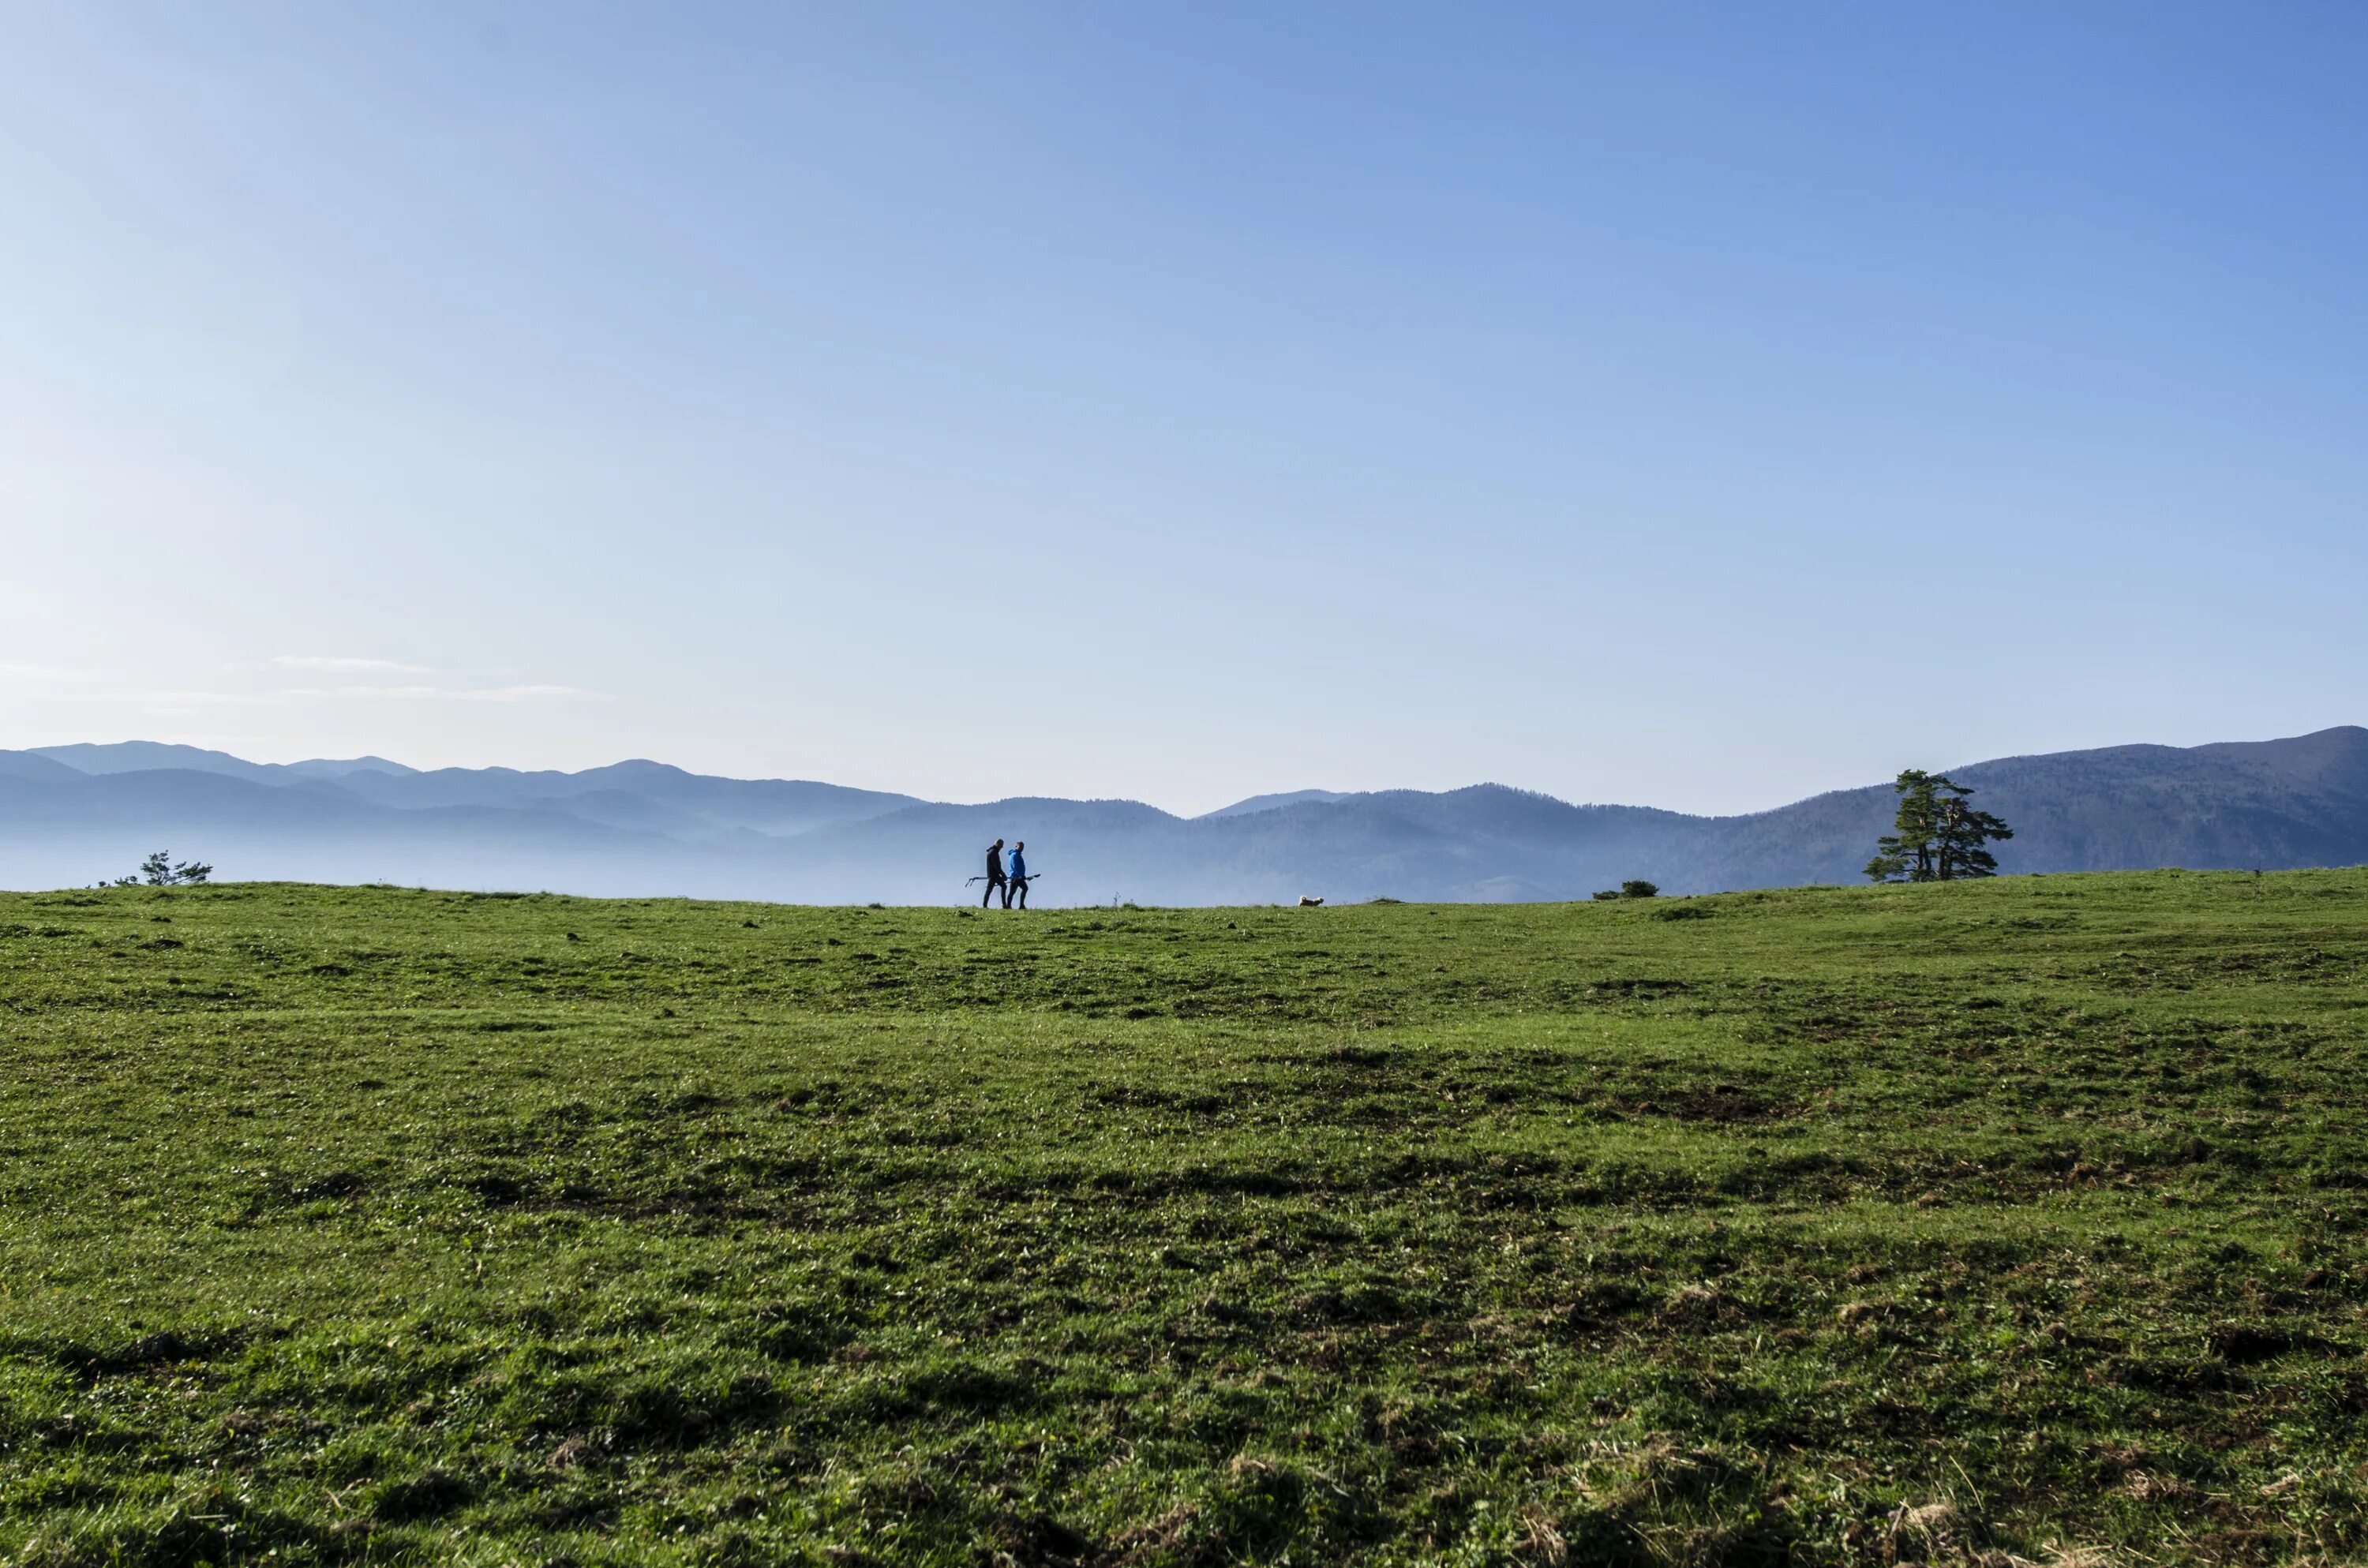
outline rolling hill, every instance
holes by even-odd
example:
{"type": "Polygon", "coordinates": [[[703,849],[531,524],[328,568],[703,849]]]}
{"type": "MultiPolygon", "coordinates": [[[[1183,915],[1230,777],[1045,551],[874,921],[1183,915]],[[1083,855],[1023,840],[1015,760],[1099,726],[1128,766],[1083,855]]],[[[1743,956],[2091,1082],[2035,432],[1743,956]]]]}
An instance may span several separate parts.
{"type": "MultiPolygon", "coordinates": [[[[87,883],[125,870],[156,846],[209,859],[228,878],[536,889],[613,895],[744,897],[795,902],[956,903],[992,838],[1030,840],[1042,903],[1261,903],[1298,896],[1507,902],[1574,898],[1636,876],[1679,892],[1854,881],[1893,808],[1887,783],[1828,793],[1755,814],[1708,818],[1637,806],[1579,805],[1492,783],[1443,792],[1306,790],[1261,796],[1191,819],[1133,801],[1024,798],[965,806],[813,781],[718,778],[642,759],[573,773],[501,768],[416,770],[379,758],[256,765],[222,753],[136,742],[0,752],[0,885],[32,888],[87,883]]],[[[2181,748],[2145,744],[1998,759],[1951,770],[2018,830],[1999,855],[2007,872],[2191,868],[2298,868],[2368,862],[2368,730],[2348,726],[2290,739],[2181,748]]]]}

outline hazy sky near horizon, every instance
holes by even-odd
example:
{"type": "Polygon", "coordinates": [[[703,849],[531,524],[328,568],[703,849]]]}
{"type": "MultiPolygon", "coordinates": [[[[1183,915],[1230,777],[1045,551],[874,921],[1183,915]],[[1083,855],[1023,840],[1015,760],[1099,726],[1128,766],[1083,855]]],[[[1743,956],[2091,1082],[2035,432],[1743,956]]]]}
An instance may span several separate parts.
{"type": "Polygon", "coordinates": [[[2347,4],[1911,6],[89,5],[17,8],[0,85],[0,747],[139,737],[216,745],[264,761],[375,751],[410,763],[575,767],[643,755],[715,773],[819,778],[939,798],[1121,794],[1190,811],[1264,790],[1516,783],[1571,799],[1747,810],[1918,767],[2100,744],[2261,738],[2362,721],[2368,659],[2368,10],[2347,4]]]}

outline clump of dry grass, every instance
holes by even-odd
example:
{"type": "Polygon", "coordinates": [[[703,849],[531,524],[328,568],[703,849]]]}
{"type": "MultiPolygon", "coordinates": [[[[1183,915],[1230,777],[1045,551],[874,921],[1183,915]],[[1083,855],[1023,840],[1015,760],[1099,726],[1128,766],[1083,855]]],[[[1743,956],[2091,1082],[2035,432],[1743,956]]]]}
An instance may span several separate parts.
{"type": "Polygon", "coordinates": [[[1901,1505],[1890,1517],[1884,1538],[1885,1558],[1894,1563],[1964,1558],[1963,1546],[1968,1533],[1967,1520],[1952,1502],[1937,1501],[1918,1506],[1901,1505]]]}

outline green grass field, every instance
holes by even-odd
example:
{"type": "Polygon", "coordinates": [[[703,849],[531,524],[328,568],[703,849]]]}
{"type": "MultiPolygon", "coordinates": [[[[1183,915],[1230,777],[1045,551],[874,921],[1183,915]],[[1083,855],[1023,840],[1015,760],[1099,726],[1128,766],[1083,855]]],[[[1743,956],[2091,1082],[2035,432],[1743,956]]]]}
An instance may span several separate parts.
{"type": "Polygon", "coordinates": [[[2368,1560],[2367,871],[2058,877],[1567,906],[973,912],[607,902],[267,885],[0,896],[0,1562],[1078,1563],[2338,1562],[2368,1560]]]}

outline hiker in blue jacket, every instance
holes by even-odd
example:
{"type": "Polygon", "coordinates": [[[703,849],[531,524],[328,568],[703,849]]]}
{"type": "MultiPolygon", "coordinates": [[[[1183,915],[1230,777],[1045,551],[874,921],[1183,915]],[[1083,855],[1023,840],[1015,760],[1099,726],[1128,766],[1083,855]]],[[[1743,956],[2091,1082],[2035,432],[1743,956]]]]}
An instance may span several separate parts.
{"type": "Polygon", "coordinates": [[[1026,909],[1028,876],[1024,858],[1024,841],[1018,841],[1013,844],[1009,858],[1009,873],[1004,897],[1004,908],[1013,908],[1013,898],[1016,892],[1019,908],[1026,909]]]}

